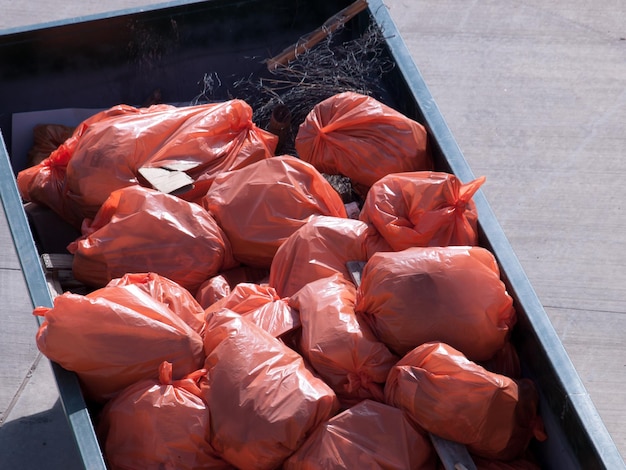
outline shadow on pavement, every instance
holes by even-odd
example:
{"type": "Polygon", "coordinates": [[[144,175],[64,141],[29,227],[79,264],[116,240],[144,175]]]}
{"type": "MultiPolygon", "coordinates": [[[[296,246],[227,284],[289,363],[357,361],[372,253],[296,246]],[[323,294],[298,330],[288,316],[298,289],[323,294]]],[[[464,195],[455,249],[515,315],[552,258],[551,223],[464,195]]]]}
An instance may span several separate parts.
{"type": "Polygon", "coordinates": [[[82,463],[69,427],[66,423],[66,417],[60,401],[58,399],[52,408],[43,412],[9,421],[4,423],[0,428],[0,468],[5,469],[35,470],[50,469],[50,462],[54,462],[55,468],[66,470],[82,468],[82,463]]]}

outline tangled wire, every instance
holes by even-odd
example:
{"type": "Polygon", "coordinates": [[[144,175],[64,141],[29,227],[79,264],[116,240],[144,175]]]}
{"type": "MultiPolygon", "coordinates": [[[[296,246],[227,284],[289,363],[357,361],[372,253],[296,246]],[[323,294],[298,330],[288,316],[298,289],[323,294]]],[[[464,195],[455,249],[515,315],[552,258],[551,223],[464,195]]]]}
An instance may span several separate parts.
{"type": "MultiPolygon", "coordinates": [[[[362,35],[352,40],[341,42],[339,30],[331,34],[325,39],[286,64],[279,66],[265,77],[251,76],[235,80],[229,93],[233,97],[244,99],[254,110],[253,119],[256,125],[264,129],[270,128],[273,112],[278,108],[288,112],[289,121],[277,152],[295,155],[295,138],[299,126],[316,104],[336,94],[347,91],[353,91],[380,99],[384,91],[382,77],[394,67],[394,63],[388,56],[382,31],[371,22],[362,35]]],[[[214,87],[222,85],[220,78],[215,73],[208,73],[203,78],[203,92],[194,99],[193,105],[209,97],[214,87]]]]}

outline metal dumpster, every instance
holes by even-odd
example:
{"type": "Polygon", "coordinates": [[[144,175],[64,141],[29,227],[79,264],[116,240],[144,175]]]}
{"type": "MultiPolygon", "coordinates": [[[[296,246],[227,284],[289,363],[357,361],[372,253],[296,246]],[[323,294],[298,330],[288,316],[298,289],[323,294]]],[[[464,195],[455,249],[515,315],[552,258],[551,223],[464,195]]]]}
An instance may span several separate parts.
{"type": "MultiPolygon", "coordinates": [[[[61,109],[96,110],[122,103],[141,105],[157,90],[166,102],[188,104],[199,96],[213,100],[227,99],[233,91],[231,86],[238,78],[270,76],[265,60],[288,48],[352,2],[346,1],[240,0],[215,0],[202,2],[176,1],[163,6],[58,22],[37,27],[0,32],[0,126],[3,142],[0,151],[0,193],[34,306],[52,304],[39,259],[39,252],[49,252],[67,240],[52,241],[27,218],[15,184],[15,174],[26,166],[25,153],[17,140],[16,115],[61,109]],[[206,77],[219,77],[219,85],[206,90],[206,77]]],[[[474,197],[478,209],[481,245],[495,253],[507,288],[514,299],[519,319],[512,339],[522,362],[524,375],[534,380],[540,391],[540,410],[549,439],[532,448],[544,468],[624,468],[624,464],[485,198],[480,190],[474,197]]],[[[372,21],[384,32],[386,57],[394,66],[383,75],[381,98],[395,109],[424,124],[428,131],[438,170],[452,172],[463,181],[475,179],[381,0],[369,0],[367,7],[337,32],[344,41],[361,35],[372,21]]],[[[75,375],[55,365],[54,370],[65,410],[86,469],[106,467],[93,427],[92,420],[75,375]]]]}

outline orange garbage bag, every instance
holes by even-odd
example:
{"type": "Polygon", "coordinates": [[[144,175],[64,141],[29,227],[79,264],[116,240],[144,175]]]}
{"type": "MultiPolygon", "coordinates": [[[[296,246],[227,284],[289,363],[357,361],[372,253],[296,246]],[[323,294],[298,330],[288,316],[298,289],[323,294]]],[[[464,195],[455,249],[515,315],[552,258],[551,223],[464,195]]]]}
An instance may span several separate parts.
{"type": "Polygon", "coordinates": [[[492,373],[470,361],[460,352],[448,345],[436,342],[420,345],[405,356],[390,370],[385,389],[386,402],[405,411],[411,419],[424,429],[438,436],[467,445],[469,451],[482,457],[505,460],[515,459],[525,451],[533,437],[544,439],[543,426],[537,415],[538,394],[533,383],[528,379],[521,379],[517,382],[505,376],[492,373]]]}
{"type": "Polygon", "coordinates": [[[255,267],[269,268],[277,249],[294,232],[303,225],[311,215],[326,215],[346,218],[346,211],[340,196],[316,169],[307,163],[290,156],[279,156],[264,160],[235,171],[224,173],[217,177],[202,202],[203,206],[211,212],[230,240],[235,259],[243,264],[255,267]]]}
{"type": "Polygon", "coordinates": [[[371,97],[352,92],[344,92],[331,97],[316,105],[299,128],[295,143],[297,154],[304,160],[312,164],[321,172],[331,174],[340,174],[363,186],[369,187],[386,174],[412,171],[431,170],[433,165],[428,146],[426,130],[422,125],[371,97]]]}
{"type": "Polygon", "coordinates": [[[354,219],[324,216],[312,216],[308,221],[288,238],[276,252],[270,268],[269,284],[274,287],[281,296],[289,297],[310,282],[333,275],[338,272],[350,280],[350,274],[346,266],[347,261],[365,261],[377,251],[392,251],[386,242],[364,223],[354,219]]]}
{"type": "Polygon", "coordinates": [[[17,185],[21,196],[24,200],[48,207],[54,211],[63,219],[76,228],[80,228],[84,217],[81,207],[68,197],[69,189],[67,182],[67,166],[74,153],[79,141],[90,126],[97,122],[117,115],[138,113],[142,110],[124,105],[118,105],[107,110],[97,113],[84,121],[77,126],[71,136],[61,144],[45,159],[38,164],[19,172],[17,176],[17,185]]]}
{"type": "Polygon", "coordinates": [[[320,425],[306,441],[284,464],[284,470],[343,469],[347,470],[358,469],[421,470],[437,470],[436,457],[428,437],[414,428],[401,410],[384,404],[369,400],[364,400],[320,425]]]}
{"type": "Polygon", "coordinates": [[[193,294],[202,283],[226,266],[231,266],[233,262],[228,240],[211,215],[200,206],[170,195],[139,186],[131,186],[113,192],[92,221],[87,218],[83,226],[82,237],[68,246],[68,250],[74,255],[73,272],[76,279],[91,286],[102,287],[112,279],[134,272],[155,272],[181,285],[193,294]]]}
{"type": "Polygon", "coordinates": [[[206,375],[206,370],[197,370],[178,380],[172,380],[172,363],[164,362],[160,366],[158,380],[150,379],[137,382],[124,390],[116,397],[107,403],[101,414],[97,429],[108,466],[112,470],[160,470],[166,468],[185,470],[210,469],[228,469],[233,468],[217,455],[210,445],[206,435],[210,432],[210,413],[202,399],[199,384],[200,379],[206,375]]]}
{"type": "Polygon", "coordinates": [[[472,360],[487,360],[503,347],[515,322],[516,317],[513,302],[500,278],[500,273],[494,256],[486,249],[479,247],[456,247],[414,247],[399,252],[377,253],[370,258],[362,272],[362,282],[357,293],[356,312],[365,316],[376,335],[393,351],[401,356],[422,343],[433,341],[445,342],[458,349],[472,360]]]}
{"type": "Polygon", "coordinates": [[[107,284],[108,287],[127,286],[134,286],[143,290],[156,300],[164,304],[174,312],[199,334],[202,335],[205,327],[204,310],[187,289],[168,279],[155,273],[129,273],[118,279],[114,279],[107,284]]]}
{"type": "Polygon", "coordinates": [[[204,359],[202,337],[177,314],[144,290],[132,285],[104,287],[85,296],[67,293],[55,298],[53,307],[37,307],[33,314],[45,317],[36,335],[37,346],[44,355],[68,370],[76,372],[86,396],[98,402],[105,402],[127,387],[142,379],[156,379],[159,365],[164,361],[172,362],[176,380],[202,367],[204,359]]]}
{"type": "Polygon", "coordinates": [[[223,275],[219,274],[213,277],[212,277],[206,281],[200,286],[195,295],[198,302],[205,308],[207,308],[219,300],[230,294],[231,288],[226,278],[223,275]]]}
{"type": "Polygon", "coordinates": [[[440,172],[410,172],[387,175],[375,183],[368,191],[359,219],[374,226],[395,252],[411,247],[419,246],[478,245],[477,219],[478,215],[472,197],[484,182],[484,176],[466,184],[462,184],[454,175],[440,172]]]}
{"type": "Polygon", "coordinates": [[[31,202],[51,209],[64,220],[75,228],[80,228],[83,216],[78,207],[74,206],[66,197],[67,189],[66,178],[68,155],[60,152],[53,152],[51,155],[36,165],[19,172],[17,178],[17,184],[22,199],[27,202],[31,202]]]}
{"type": "Polygon", "coordinates": [[[356,289],[352,283],[338,273],[330,277],[311,282],[291,297],[289,303],[298,310],[302,326],[302,335],[300,343],[301,353],[325,382],[335,391],[342,403],[353,404],[364,399],[384,400],[383,387],[389,371],[398,360],[373,334],[367,325],[358,319],[354,312],[356,289]]]}
{"type": "Polygon", "coordinates": [[[241,315],[271,335],[277,338],[300,327],[300,317],[288,303],[288,299],[280,297],[272,286],[249,283],[240,283],[235,286],[227,296],[209,307],[205,311],[205,315],[209,316],[223,309],[228,309],[241,315]]]}
{"type": "Polygon", "coordinates": [[[309,372],[300,356],[266,332],[234,312],[224,309],[207,317],[207,330],[204,343],[206,354],[207,381],[201,384],[204,399],[211,412],[212,447],[227,461],[236,467],[253,470],[278,468],[304,441],[319,424],[329,419],[339,409],[335,393],[322,381],[309,372]]]}
{"type": "Polygon", "coordinates": [[[183,107],[178,107],[162,104],[97,121],[88,128],[79,140],[67,167],[68,196],[80,208],[85,217],[92,218],[112,191],[128,186],[139,184],[149,187],[149,183],[141,178],[139,168],[160,168],[183,171],[194,180],[194,189],[180,195],[188,200],[197,201],[203,196],[217,174],[242,167],[273,155],[277,142],[277,136],[256,127],[252,121],[252,109],[242,100],[232,100],[225,102],[183,107]]]}
{"type": "Polygon", "coordinates": [[[228,270],[222,271],[202,284],[196,293],[196,298],[202,307],[206,309],[222,298],[226,297],[237,284],[244,282],[261,284],[267,281],[269,274],[269,270],[252,268],[247,266],[239,266],[228,270]]]}

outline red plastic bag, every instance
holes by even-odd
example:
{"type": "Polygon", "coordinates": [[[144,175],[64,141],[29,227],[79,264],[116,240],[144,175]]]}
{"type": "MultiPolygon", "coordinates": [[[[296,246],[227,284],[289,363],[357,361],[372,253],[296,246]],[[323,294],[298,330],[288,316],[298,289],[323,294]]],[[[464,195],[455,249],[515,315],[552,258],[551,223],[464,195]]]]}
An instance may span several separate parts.
{"type": "Polygon", "coordinates": [[[206,375],[206,370],[200,369],[178,380],[173,380],[171,363],[163,362],[159,368],[159,378],[140,381],[128,387],[106,405],[101,414],[98,429],[108,467],[112,470],[149,469],[160,470],[166,468],[181,470],[212,469],[228,469],[233,468],[218,457],[207,439],[207,435],[210,431],[210,413],[202,399],[198,382],[206,375]]]}
{"type": "Polygon", "coordinates": [[[428,147],[426,131],[423,126],[371,97],[352,92],[344,92],[329,98],[316,105],[299,128],[295,143],[298,154],[302,159],[310,163],[323,173],[344,175],[359,184],[368,187],[384,176],[391,173],[426,170],[432,170],[432,161],[428,147]]]}
{"type": "Polygon", "coordinates": [[[89,127],[99,121],[118,115],[140,113],[140,109],[124,105],[120,105],[95,114],[78,125],[72,135],[66,140],[44,160],[36,165],[19,172],[17,178],[17,183],[21,197],[25,200],[49,207],[70,224],[76,228],[80,228],[84,215],[81,207],[68,197],[69,191],[67,184],[67,166],[74,153],[79,141],[89,127]]]}
{"type": "Polygon", "coordinates": [[[334,415],[338,408],[337,396],[327,385],[307,370],[301,357],[279,341],[241,316],[228,310],[221,310],[207,317],[207,331],[204,344],[206,355],[207,382],[201,384],[204,398],[211,412],[212,445],[225,460],[238,468],[253,469],[273,469],[279,467],[304,441],[317,426],[334,415]]]}
{"type": "Polygon", "coordinates": [[[516,318],[513,302],[500,278],[498,266],[493,255],[486,249],[479,247],[414,247],[399,252],[377,253],[370,258],[362,273],[362,282],[357,293],[356,312],[366,316],[375,334],[391,349],[401,356],[422,343],[433,341],[445,342],[458,349],[472,360],[487,360],[503,347],[516,318]]]}
{"type": "Polygon", "coordinates": [[[87,219],[83,225],[83,237],[68,246],[68,250],[74,254],[73,271],[75,278],[86,284],[98,287],[105,285],[112,279],[134,272],[155,272],[181,285],[193,293],[206,280],[225,267],[233,264],[228,240],[211,215],[200,206],[170,195],[139,186],[132,186],[113,192],[92,221],[87,219]]]}
{"type": "Polygon", "coordinates": [[[342,403],[352,404],[365,399],[384,401],[383,387],[389,371],[398,360],[383,343],[377,340],[367,325],[358,319],[354,312],[356,289],[352,283],[338,273],[332,276],[309,283],[289,299],[290,304],[299,311],[302,328],[300,348],[302,354],[326,383],[335,391],[342,403]]]}
{"type": "Polygon", "coordinates": [[[213,277],[212,277],[206,281],[200,286],[195,295],[197,300],[205,308],[207,308],[219,300],[230,294],[231,288],[228,282],[224,276],[219,274],[213,277]]]}
{"type": "Polygon", "coordinates": [[[229,294],[206,309],[204,313],[208,316],[223,309],[228,309],[241,315],[271,335],[277,338],[300,327],[300,317],[289,304],[287,299],[280,297],[274,288],[266,285],[259,285],[252,283],[240,283],[233,288],[229,294]]]}
{"type": "Polygon", "coordinates": [[[230,294],[233,288],[238,284],[243,282],[260,284],[266,282],[269,275],[269,271],[265,269],[257,269],[245,266],[240,266],[224,271],[209,279],[202,284],[196,293],[196,298],[202,307],[206,309],[214,303],[230,294]]]}
{"type": "Polygon", "coordinates": [[[311,215],[326,215],[346,218],[346,211],[340,196],[316,169],[307,163],[290,156],[280,156],[258,162],[241,169],[223,174],[217,177],[202,203],[213,215],[230,240],[235,259],[243,264],[255,267],[269,268],[276,251],[285,240],[306,222],[311,215]]]}
{"type": "Polygon", "coordinates": [[[47,207],[51,209],[64,220],[75,228],[79,228],[83,220],[83,216],[79,209],[69,202],[65,196],[67,192],[66,182],[67,160],[68,155],[60,152],[54,152],[40,163],[18,173],[17,180],[18,189],[23,200],[47,207]]]}
{"type": "Polygon", "coordinates": [[[477,223],[478,215],[472,197],[486,179],[482,177],[464,185],[452,174],[437,172],[411,172],[387,175],[375,183],[368,191],[359,219],[374,226],[395,252],[415,246],[478,245],[477,223]]]}
{"type": "Polygon", "coordinates": [[[168,279],[155,273],[131,273],[107,283],[107,287],[113,287],[134,286],[143,290],[156,300],[164,304],[182,319],[199,334],[202,335],[205,327],[204,310],[187,289],[168,279]]]}
{"type": "Polygon", "coordinates": [[[428,437],[414,428],[399,409],[370,400],[365,400],[321,424],[301,447],[285,462],[284,470],[316,469],[347,469],[430,470],[437,469],[436,458],[428,437]]]}
{"type": "Polygon", "coordinates": [[[370,228],[364,223],[353,219],[323,216],[312,216],[308,222],[291,235],[280,247],[275,254],[270,270],[269,284],[273,286],[281,296],[289,297],[310,282],[330,276],[338,272],[350,280],[350,274],[346,267],[346,261],[365,261],[377,251],[391,251],[390,247],[370,228]]]}
{"type": "Polygon", "coordinates": [[[125,388],[142,379],[156,379],[159,365],[165,360],[172,363],[178,379],[202,367],[205,356],[201,336],[178,315],[165,304],[157,300],[143,289],[131,284],[101,288],[85,296],[69,293],[56,297],[52,308],[38,306],[33,314],[45,317],[36,336],[37,346],[44,355],[66,369],[77,373],[86,396],[98,402],[106,401],[125,388]]]}
{"type": "Polygon", "coordinates": [[[492,373],[467,359],[462,353],[443,343],[434,342],[424,344],[411,351],[390,370],[384,393],[387,403],[403,410],[422,428],[438,436],[467,445],[470,452],[483,457],[506,460],[517,458],[524,452],[533,437],[544,439],[543,427],[537,416],[538,395],[533,383],[527,379],[521,379],[517,382],[505,376],[492,373]]]}
{"type": "Polygon", "coordinates": [[[111,192],[124,187],[138,184],[149,186],[140,176],[139,169],[143,167],[182,170],[195,181],[193,190],[180,195],[188,200],[199,200],[206,192],[217,174],[242,167],[273,155],[277,142],[277,137],[256,127],[252,121],[252,109],[243,100],[233,100],[225,102],[183,107],[178,107],[161,104],[92,123],[79,140],[67,168],[68,196],[80,207],[85,217],[92,218],[111,192]]]}

